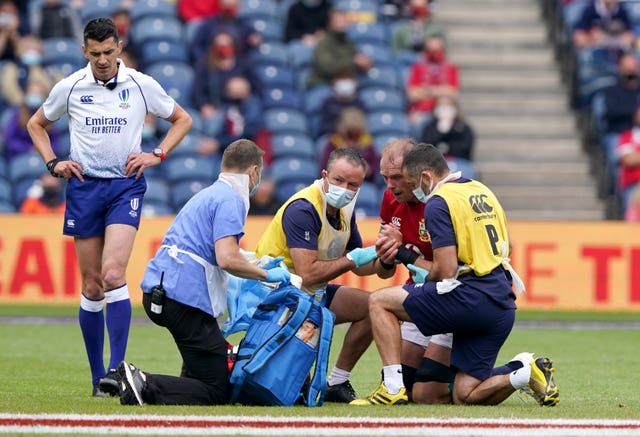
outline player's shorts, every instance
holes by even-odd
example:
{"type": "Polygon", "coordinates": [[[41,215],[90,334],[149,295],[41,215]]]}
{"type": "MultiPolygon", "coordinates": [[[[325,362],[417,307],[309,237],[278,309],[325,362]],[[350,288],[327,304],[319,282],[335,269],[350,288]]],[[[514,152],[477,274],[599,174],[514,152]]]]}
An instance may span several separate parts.
{"type": "Polygon", "coordinates": [[[337,291],[342,285],[338,284],[328,284],[325,289],[325,294],[326,298],[325,307],[329,308],[333,299],[334,298],[337,291]]]}
{"type": "Polygon", "coordinates": [[[134,177],[109,179],[85,177],[83,182],[76,178],[69,179],[66,191],[66,209],[63,230],[63,234],[76,237],[91,237],[104,235],[106,226],[113,224],[124,224],[139,228],[143,196],[147,186],[143,175],[138,180],[134,177]]]}
{"type": "Polygon", "coordinates": [[[409,294],[403,304],[406,311],[421,332],[426,335],[432,334],[454,332],[451,357],[452,366],[476,378],[484,380],[489,377],[499,351],[511,331],[515,318],[515,308],[505,308],[478,290],[463,284],[448,293],[438,295],[435,282],[428,282],[424,284],[408,284],[404,286],[409,294]]]}
{"type": "Polygon", "coordinates": [[[422,334],[414,323],[410,322],[403,322],[401,326],[401,333],[402,339],[426,348],[429,343],[433,343],[450,349],[452,346],[453,336],[451,333],[445,334],[437,334],[430,336],[426,336],[422,334]]]}

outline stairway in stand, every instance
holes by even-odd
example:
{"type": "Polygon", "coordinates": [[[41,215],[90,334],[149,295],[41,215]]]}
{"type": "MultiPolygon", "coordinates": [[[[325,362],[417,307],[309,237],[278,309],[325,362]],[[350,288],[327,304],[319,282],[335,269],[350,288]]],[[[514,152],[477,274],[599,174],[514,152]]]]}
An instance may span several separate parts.
{"type": "Polygon", "coordinates": [[[437,3],[436,16],[448,29],[448,57],[460,67],[462,107],[476,134],[474,160],[482,181],[492,189],[501,201],[509,218],[540,220],[600,220],[605,218],[605,206],[598,196],[596,180],[590,171],[589,159],[582,147],[575,119],[569,107],[567,92],[560,78],[561,73],[553,58],[553,49],[546,37],[546,25],[542,17],[539,3],[533,0],[444,0],[437,3]]]}

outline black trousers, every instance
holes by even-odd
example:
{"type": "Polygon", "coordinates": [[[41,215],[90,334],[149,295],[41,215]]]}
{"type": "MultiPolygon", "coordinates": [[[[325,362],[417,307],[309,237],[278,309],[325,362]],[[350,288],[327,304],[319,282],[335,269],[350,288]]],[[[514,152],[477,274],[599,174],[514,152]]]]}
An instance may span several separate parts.
{"type": "Polygon", "coordinates": [[[165,297],[162,313],[158,315],[150,311],[151,294],[144,293],[143,298],[143,306],[150,319],[156,324],[167,328],[172,335],[183,359],[182,373],[180,377],[145,373],[148,382],[142,393],[142,397],[145,403],[167,405],[214,405],[227,403],[229,396],[229,374],[227,364],[227,342],[220,331],[216,318],[198,309],[184,305],[165,297]]]}

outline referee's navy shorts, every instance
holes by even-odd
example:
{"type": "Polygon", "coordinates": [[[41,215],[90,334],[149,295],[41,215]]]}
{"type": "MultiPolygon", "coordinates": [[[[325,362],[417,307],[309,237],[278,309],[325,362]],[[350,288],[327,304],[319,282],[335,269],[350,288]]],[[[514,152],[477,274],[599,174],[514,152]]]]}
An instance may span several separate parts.
{"type": "Polygon", "coordinates": [[[453,340],[450,365],[482,381],[490,376],[500,349],[510,333],[515,320],[515,308],[505,308],[480,291],[463,284],[448,293],[438,295],[435,282],[427,282],[423,284],[408,284],[403,287],[409,294],[402,305],[418,328],[425,336],[453,332],[453,340]]]}
{"type": "Polygon", "coordinates": [[[143,175],[138,180],[133,177],[108,179],[85,177],[83,182],[76,178],[69,179],[66,191],[66,207],[63,230],[63,234],[75,237],[91,237],[104,235],[106,226],[113,224],[124,224],[139,228],[143,196],[147,186],[143,175]]]}

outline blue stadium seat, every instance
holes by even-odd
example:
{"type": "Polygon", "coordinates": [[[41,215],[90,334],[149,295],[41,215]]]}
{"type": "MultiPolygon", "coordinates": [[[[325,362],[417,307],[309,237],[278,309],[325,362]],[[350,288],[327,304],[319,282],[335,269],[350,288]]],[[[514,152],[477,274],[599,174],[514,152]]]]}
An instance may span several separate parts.
{"type": "Polygon", "coordinates": [[[292,133],[290,134],[276,135],[272,137],[271,144],[271,149],[274,160],[275,159],[286,157],[296,157],[308,159],[317,159],[317,155],[314,143],[308,135],[296,134],[292,133]]]}
{"type": "Polygon", "coordinates": [[[130,10],[130,16],[132,21],[135,22],[150,17],[158,17],[164,19],[172,18],[173,17],[177,17],[176,1],[160,0],[136,0],[130,10]]]}
{"type": "Polygon", "coordinates": [[[104,17],[110,17],[116,11],[121,8],[122,8],[120,0],[84,0],[82,7],[80,10],[80,15],[83,25],[86,25],[92,19],[104,17]]]}
{"type": "Polygon", "coordinates": [[[11,203],[4,201],[0,201],[0,213],[5,214],[13,213],[17,212],[17,208],[11,203]]]}
{"type": "Polygon", "coordinates": [[[377,136],[383,134],[392,134],[400,136],[405,136],[409,134],[410,128],[407,118],[406,113],[401,111],[377,111],[368,114],[367,118],[369,131],[372,135],[377,136]]]}
{"type": "Polygon", "coordinates": [[[462,176],[467,178],[474,179],[478,178],[477,170],[472,162],[465,159],[459,158],[448,158],[447,161],[451,172],[462,171],[462,176]]]}
{"type": "Polygon", "coordinates": [[[358,215],[379,217],[380,207],[382,199],[382,191],[374,184],[370,182],[363,182],[359,190],[355,208],[358,215]]]}
{"type": "Polygon", "coordinates": [[[203,189],[210,185],[213,181],[209,181],[195,178],[191,179],[186,179],[174,184],[171,188],[171,203],[175,211],[178,212],[191,197],[203,189]]]}
{"type": "Polygon", "coordinates": [[[155,63],[145,69],[145,73],[155,78],[161,84],[168,94],[185,107],[190,106],[191,92],[194,76],[193,68],[189,64],[185,63],[168,62],[166,63],[155,63]]]}
{"type": "Polygon", "coordinates": [[[282,203],[289,199],[292,195],[296,193],[310,184],[311,183],[305,182],[296,182],[286,181],[281,183],[277,184],[275,192],[275,196],[278,201],[282,203]]]}
{"type": "Polygon", "coordinates": [[[304,96],[304,110],[307,115],[315,115],[319,113],[325,101],[328,97],[332,95],[333,91],[331,86],[325,85],[321,85],[312,88],[305,91],[304,96]]]}
{"type": "Polygon", "coordinates": [[[380,154],[385,146],[392,141],[402,138],[406,137],[406,134],[402,135],[395,133],[391,133],[383,133],[375,136],[374,141],[374,145],[378,153],[380,154]]]}
{"type": "Polygon", "coordinates": [[[371,58],[375,66],[387,65],[392,66],[394,65],[393,58],[391,51],[389,47],[388,43],[384,43],[376,44],[369,42],[365,43],[356,44],[358,52],[366,55],[371,58]]]}
{"type": "Polygon", "coordinates": [[[170,201],[170,189],[169,185],[164,178],[150,177],[145,177],[147,185],[147,189],[144,195],[144,202],[158,203],[159,202],[168,204],[170,201]]]}
{"type": "Polygon", "coordinates": [[[313,56],[314,49],[311,45],[304,43],[299,40],[291,40],[287,45],[288,58],[288,62],[293,68],[297,70],[304,67],[309,67],[311,63],[313,56]]]}
{"type": "Polygon", "coordinates": [[[13,198],[12,189],[12,187],[9,181],[3,178],[0,178],[0,202],[6,202],[11,203],[13,198]]]}
{"type": "Polygon", "coordinates": [[[282,25],[280,21],[276,19],[270,19],[262,17],[256,17],[258,18],[251,19],[249,24],[254,30],[260,34],[265,42],[283,42],[283,29],[282,25]]]}
{"type": "Polygon", "coordinates": [[[176,62],[189,63],[189,54],[186,45],[180,40],[162,40],[149,40],[142,44],[140,52],[140,60],[141,68],[143,68],[157,62],[176,62]]]}
{"type": "Polygon", "coordinates": [[[239,4],[238,13],[238,17],[242,19],[250,19],[259,18],[275,20],[279,20],[280,18],[277,1],[272,0],[241,0],[239,4]]]}
{"type": "Polygon", "coordinates": [[[380,22],[355,22],[347,29],[347,34],[351,41],[357,45],[363,43],[370,43],[378,45],[384,45],[388,46],[390,40],[386,26],[380,22]]]}
{"type": "Polygon", "coordinates": [[[335,8],[338,9],[348,11],[350,16],[350,20],[353,21],[372,22],[376,20],[378,14],[379,2],[375,0],[337,0],[334,4],[335,8]]]}
{"type": "Polygon", "coordinates": [[[130,36],[133,43],[138,46],[141,46],[147,42],[158,39],[163,40],[184,41],[184,33],[183,25],[179,19],[175,17],[155,17],[151,16],[143,18],[138,21],[133,23],[130,32],[130,36]]]}
{"type": "Polygon", "coordinates": [[[28,177],[21,180],[16,184],[12,182],[13,188],[13,203],[17,210],[19,209],[22,203],[26,198],[29,191],[37,180],[39,177],[28,177]]]}
{"type": "Polygon", "coordinates": [[[183,156],[187,156],[198,157],[198,148],[200,141],[202,141],[204,137],[201,133],[199,133],[193,130],[190,130],[181,141],[178,146],[173,149],[170,154],[172,157],[183,156]]]}
{"type": "Polygon", "coordinates": [[[82,60],[78,59],[79,60],[73,62],[65,61],[58,62],[54,60],[50,60],[44,68],[46,73],[51,77],[65,77],[78,70],[85,67],[88,61],[84,57],[82,60]]]}
{"type": "Polygon", "coordinates": [[[150,217],[168,215],[174,215],[174,209],[170,204],[162,202],[147,202],[145,198],[143,203],[141,215],[145,217],[150,217]]]}
{"type": "Polygon", "coordinates": [[[304,134],[308,134],[308,121],[306,116],[303,112],[284,108],[273,108],[265,111],[264,116],[266,127],[274,134],[286,133],[291,132],[295,132],[304,134]]]}
{"type": "Polygon", "coordinates": [[[404,84],[400,75],[398,72],[396,67],[392,66],[374,66],[368,70],[365,74],[360,75],[358,78],[358,85],[359,89],[363,89],[373,87],[382,87],[398,89],[404,89],[404,84]]]}
{"type": "Polygon", "coordinates": [[[6,160],[3,155],[3,150],[4,144],[3,144],[1,145],[0,146],[0,151],[2,151],[2,153],[0,153],[0,178],[8,179],[9,176],[8,171],[8,166],[6,160]]]}
{"type": "Polygon", "coordinates": [[[80,45],[76,39],[72,38],[57,37],[55,38],[48,38],[42,41],[43,49],[43,55],[42,64],[45,68],[55,63],[56,64],[67,63],[77,65],[86,65],[87,60],[84,57],[80,45]]]}
{"type": "Polygon", "coordinates": [[[26,153],[13,158],[9,164],[9,179],[12,184],[17,184],[23,180],[38,178],[43,173],[47,171],[46,167],[39,154],[35,152],[26,153]]]}
{"type": "Polygon", "coordinates": [[[261,43],[257,48],[251,50],[248,54],[249,63],[253,65],[269,64],[274,65],[279,65],[284,67],[288,67],[288,56],[287,47],[284,43],[272,41],[268,42],[261,43]]]}
{"type": "Polygon", "coordinates": [[[264,64],[262,65],[258,65],[254,67],[254,72],[258,80],[264,89],[279,87],[293,89],[295,89],[295,77],[293,72],[289,67],[282,65],[264,64]]]}
{"type": "Polygon", "coordinates": [[[405,111],[405,95],[399,91],[387,88],[366,88],[360,92],[360,96],[365,106],[366,112],[373,112],[381,110],[405,111]]]}
{"type": "Polygon", "coordinates": [[[320,170],[317,161],[312,159],[308,159],[285,157],[273,159],[271,166],[271,177],[277,185],[288,182],[309,184],[314,180],[320,177],[320,170]]]}
{"type": "Polygon", "coordinates": [[[276,87],[263,90],[262,97],[263,109],[280,108],[288,108],[297,110],[301,110],[301,101],[299,93],[295,90],[287,87],[276,87]]]}
{"type": "Polygon", "coordinates": [[[220,169],[220,160],[218,156],[204,157],[199,155],[195,156],[173,156],[169,154],[164,164],[166,177],[169,183],[174,184],[186,180],[196,179],[212,183],[218,176],[220,169]]]}
{"type": "MultiPolygon", "coordinates": [[[[208,129],[203,118],[198,110],[190,106],[184,106],[183,108],[188,112],[192,119],[192,126],[189,132],[204,133],[208,129]]],[[[161,118],[157,118],[157,127],[158,131],[162,134],[166,134],[170,127],[171,127],[171,123],[161,118]]]]}

